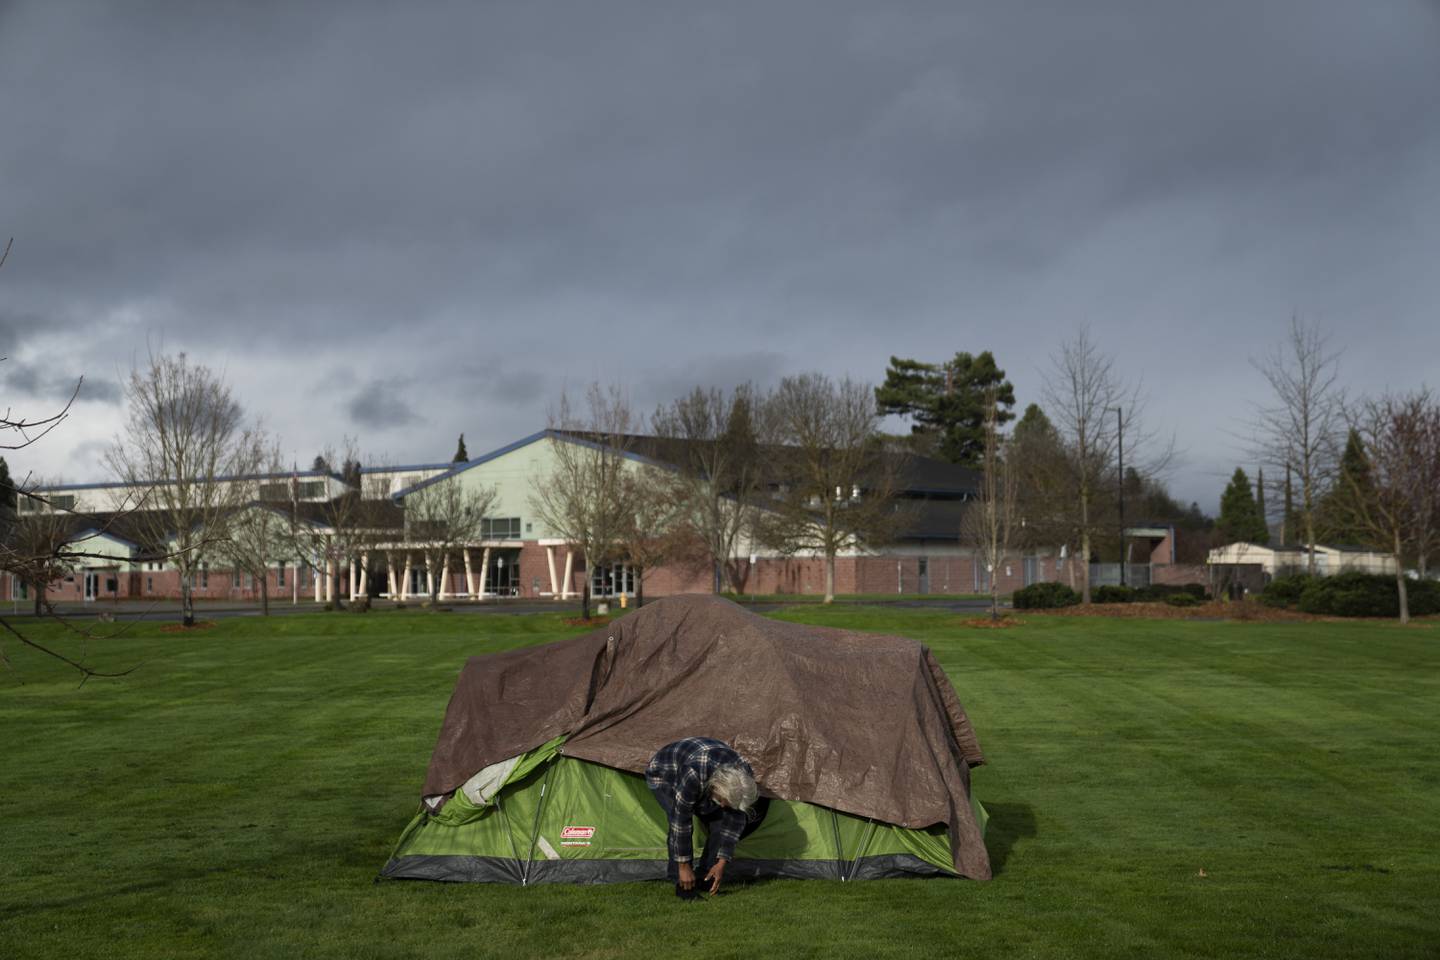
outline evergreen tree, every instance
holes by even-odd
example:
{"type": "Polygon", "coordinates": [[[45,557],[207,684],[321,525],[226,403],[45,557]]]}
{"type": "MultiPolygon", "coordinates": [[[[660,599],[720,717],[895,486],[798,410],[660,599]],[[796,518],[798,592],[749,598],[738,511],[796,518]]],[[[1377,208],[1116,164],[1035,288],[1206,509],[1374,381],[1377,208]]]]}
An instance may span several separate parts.
{"type": "Polygon", "coordinates": [[[463,432],[459,437],[457,448],[452,461],[456,463],[465,462],[469,460],[468,451],[467,453],[463,432]]]}
{"type": "Polygon", "coordinates": [[[1351,428],[1339,466],[1339,472],[1334,484],[1321,500],[1316,511],[1316,534],[1318,539],[1333,545],[1361,546],[1367,544],[1367,537],[1362,525],[1356,519],[1364,513],[1355,508],[1360,503],[1373,503],[1376,495],[1369,460],[1359,434],[1351,428]]]}
{"type": "Polygon", "coordinates": [[[342,483],[357,491],[361,489],[362,465],[357,459],[347,459],[342,466],[341,475],[342,483]]]}
{"type": "Polygon", "coordinates": [[[330,466],[324,455],[317,454],[312,463],[311,470],[313,471],[330,473],[330,466]]]}
{"type": "Polygon", "coordinates": [[[1243,542],[1255,544],[1266,544],[1269,540],[1269,533],[1261,516],[1248,478],[1242,468],[1238,467],[1221,497],[1219,517],[1216,524],[1217,530],[1230,542],[1243,542]]]}
{"type": "Polygon", "coordinates": [[[8,465],[3,457],[0,457],[0,510],[15,511],[17,506],[17,496],[15,486],[9,472],[8,465]]]}
{"type": "Polygon", "coordinates": [[[1265,496],[1265,484],[1264,480],[1263,467],[1257,469],[1256,494],[1256,498],[1258,514],[1263,522],[1269,527],[1268,520],[1269,520],[1265,496]]]}
{"type": "Polygon", "coordinates": [[[987,394],[993,389],[997,395],[1000,424],[1013,419],[1014,389],[988,350],[975,355],[961,351],[945,364],[931,364],[892,356],[884,383],[875,390],[877,410],[881,415],[898,415],[910,418],[912,437],[921,442],[933,442],[938,457],[955,463],[978,468],[984,449],[984,423],[987,394]]]}

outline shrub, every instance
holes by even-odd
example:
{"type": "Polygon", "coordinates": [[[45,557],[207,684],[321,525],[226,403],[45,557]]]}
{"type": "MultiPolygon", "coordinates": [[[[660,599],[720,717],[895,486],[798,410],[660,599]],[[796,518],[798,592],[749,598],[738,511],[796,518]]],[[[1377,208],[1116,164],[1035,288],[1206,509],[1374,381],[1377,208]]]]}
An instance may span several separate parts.
{"type": "Polygon", "coordinates": [[[1326,578],[1316,578],[1304,587],[1297,607],[1306,613],[1345,617],[1397,617],[1399,612],[1398,595],[1394,575],[1343,572],[1326,578]]]}
{"type": "Polygon", "coordinates": [[[1266,585],[1260,595],[1260,601],[1269,607],[1285,608],[1298,604],[1302,594],[1306,588],[1320,579],[1306,574],[1300,573],[1277,576],[1266,585]]]}
{"type": "Polygon", "coordinates": [[[1411,616],[1423,616],[1440,613],[1440,581],[1427,579],[1421,580],[1409,579],[1407,583],[1407,595],[1411,616]]]}
{"type": "Polygon", "coordinates": [[[1178,592],[1166,597],[1165,603],[1174,607],[1193,607],[1200,604],[1201,600],[1188,592],[1178,592]]]}
{"type": "Polygon", "coordinates": [[[1017,609],[1048,609],[1066,607],[1079,603],[1080,598],[1074,590],[1060,582],[1039,582],[1015,591],[1012,596],[1012,604],[1017,609]]]}
{"type": "Polygon", "coordinates": [[[1092,593],[1092,600],[1096,603],[1130,603],[1140,599],[1138,591],[1127,586],[1109,585],[1104,585],[1095,589],[1092,593]]]}

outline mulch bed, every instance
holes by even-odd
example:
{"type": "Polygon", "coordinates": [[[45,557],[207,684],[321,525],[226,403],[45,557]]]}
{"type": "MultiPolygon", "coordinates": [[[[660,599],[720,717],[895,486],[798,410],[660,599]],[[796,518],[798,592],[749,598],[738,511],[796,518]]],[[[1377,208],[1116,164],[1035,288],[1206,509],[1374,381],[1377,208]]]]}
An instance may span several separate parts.
{"type": "Polygon", "coordinates": [[[961,625],[974,628],[987,629],[1003,629],[1023,625],[1026,620],[1009,614],[1002,614],[999,619],[993,620],[988,616],[977,617],[960,620],[961,625]]]}
{"type": "Polygon", "coordinates": [[[161,633],[186,633],[195,631],[212,629],[217,626],[217,621],[205,621],[196,621],[194,625],[188,627],[183,624],[170,624],[160,627],[161,633]]]}

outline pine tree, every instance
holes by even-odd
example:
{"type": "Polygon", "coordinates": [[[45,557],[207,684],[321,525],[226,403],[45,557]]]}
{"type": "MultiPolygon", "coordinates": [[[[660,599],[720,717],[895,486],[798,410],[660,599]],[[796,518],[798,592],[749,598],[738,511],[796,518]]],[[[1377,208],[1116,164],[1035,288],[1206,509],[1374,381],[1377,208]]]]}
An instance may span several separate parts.
{"type": "Polygon", "coordinates": [[[312,471],[329,473],[331,468],[324,455],[317,454],[312,463],[311,469],[312,471]]]}
{"type": "Polygon", "coordinates": [[[1256,494],[1257,510],[1261,519],[1266,525],[1268,532],[1269,524],[1269,519],[1265,496],[1265,484],[1264,480],[1263,467],[1257,469],[1256,494]]]}
{"type": "Polygon", "coordinates": [[[1269,533],[1261,516],[1248,478],[1242,468],[1238,467],[1221,497],[1219,518],[1215,527],[1230,542],[1243,542],[1255,544],[1266,544],[1269,540],[1269,533]]]}
{"type": "Polygon", "coordinates": [[[15,486],[9,472],[8,465],[3,457],[0,457],[0,510],[15,512],[17,504],[17,496],[15,486]]]}
{"type": "Polygon", "coordinates": [[[1317,538],[1333,545],[1366,546],[1366,534],[1361,525],[1356,522],[1357,512],[1355,505],[1362,502],[1374,502],[1375,493],[1370,464],[1362,440],[1353,428],[1349,433],[1339,466],[1339,472],[1334,484],[1321,500],[1316,511],[1316,528],[1317,538]]]}
{"type": "Polygon", "coordinates": [[[467,453],[463,432],[459,437],[457,448],[452,461],[456,463],[465,462],[469,460],[468,451],[467,453]]]}
{"type": "Polygon", "coordinates": [[[884,383],[875,390],[877,410],[882,415],[897,415],[910,418],[912,438],[933,444],[938,457],[953,463],[977,467],[983,454],[986,399],[991,390],[995,390],[1000,408],[998,420],[1002,424],[1013,419],[1014,389],[988,350],[975,355],[961,351],[945,364],[930,364],[892,356],[884,383]]]}

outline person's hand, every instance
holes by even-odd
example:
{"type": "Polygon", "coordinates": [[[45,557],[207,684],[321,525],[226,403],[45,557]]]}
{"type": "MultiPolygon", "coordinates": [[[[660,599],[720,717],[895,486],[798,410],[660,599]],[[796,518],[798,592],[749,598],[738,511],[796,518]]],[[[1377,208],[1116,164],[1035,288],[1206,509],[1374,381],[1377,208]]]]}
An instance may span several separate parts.
{"type": "Polygon", "coordinates": [[[715,864],[707,873],[704,879],[710,883],[709,893],[713,895],[718,892],[721,882],[727,861],[723,859],[719,859],[715,864]]]}
{"type": "Polygon", "coordinates": [[[695,874],[689,862],[681,862],[678,865],[679,886],[684,890],[690,890],[694,888],[695,882],[695,874]]]}

